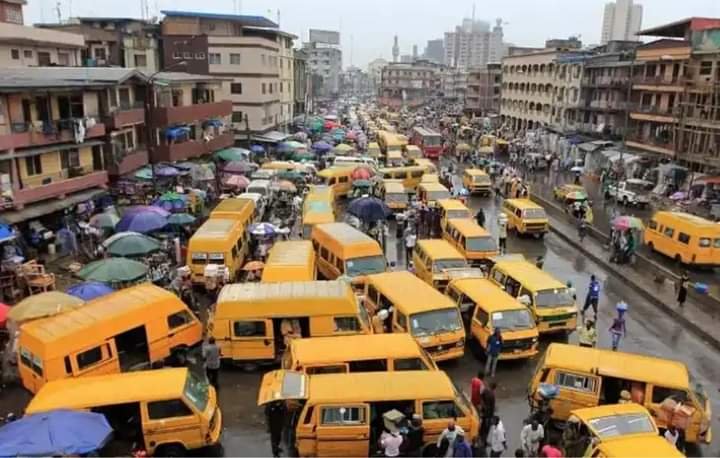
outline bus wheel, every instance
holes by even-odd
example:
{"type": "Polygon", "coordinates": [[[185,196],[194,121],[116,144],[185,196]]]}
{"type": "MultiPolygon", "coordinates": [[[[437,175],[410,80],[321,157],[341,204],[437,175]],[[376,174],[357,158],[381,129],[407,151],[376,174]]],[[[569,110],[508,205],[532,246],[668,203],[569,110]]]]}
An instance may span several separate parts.
{"type": "Polygon", "coordinates": [[[168,457],[183,457],[187,454],[185,448],[178,444],[168,444],[162,446],[156,451],[155,455],[159,456],[168,457]]]}
{"type": "Polygon", "coordinates": [[[423,449],[422,454],[423,457],[433,457],[437,456],[437,448],[435,444],[429,444],[423,449]]]}

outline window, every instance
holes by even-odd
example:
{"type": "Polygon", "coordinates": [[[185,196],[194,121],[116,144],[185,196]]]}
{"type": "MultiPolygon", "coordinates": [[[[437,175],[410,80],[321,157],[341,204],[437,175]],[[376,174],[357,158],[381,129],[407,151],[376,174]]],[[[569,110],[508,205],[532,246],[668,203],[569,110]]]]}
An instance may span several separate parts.
{"type": "Polygon", "coordinates": [[[407,316],[402,313],[396,310],[394,313],[396,314],[396,321],[399,327],[400,326],[403,330],[407,331],[407,316]]]}
{"type": "Polygon", "coordinates": [[[134,57],[134,66],[137,67],[143,67],[147,66],[147,58],[145,54],[135,54],[134,57]]]}
{"type": "Polygon", "coordinates": [[[68,53],[58,52],[58,65],[61,66],[69,66],[70,64],[70,58],[68,53]]]}
{"type": "Polygon", "coordinates": [[[231,83],[231,94],[242,94],[242,83],[231,83]]]}
{"type": "Polygon", "coordinates": [[[489,316],[487,312],[486,311],[479,308],[478,308],[475,316],[477,321],[479,321],[483,326],[487,326],[488,320],[489,320],[489,316]]]}
{"type": "Polygon", "coordinates": [[[388,309],[394,305],[386,296],[382,295],[381,294],[379,300],[380,298],[379,304],[380,308],[384,309],[388,309]]]}
{"type": "Polygon", "coordinates": [[[269,93],[271,94],[273,93],[273,89],[274,85],[275,84],[271,83],[267,86],[269,86],[269,93]]]}
{"type": "Polygon", "coordinates": [[[26,171],[28,176],[37,175],[42,174],[42,166],[41,155],[26,157],[25,160],[26,171]]]}
{"type": "Polygon", "coordinates": [[[373,303],[377,305],[379,304],[378,301],[379,294],[376,288],[372,285],[368,285],[366,298],[372,302],[373,303]]]}
{"type": "Polygon", "coordinates": [[[650,220],[648,224],[649,228],[653,230],[656,230],[657,228],[657,222],[654,220],[650,220]]]}
{"type": "Polygon", "coordinates": [[[411,177],[416,178],[421,178],[424,173],[424,171],[420,170],[416,171],[411,171],[410,173],[411,177]]]}
{"type": "Polygon", "coordinates": [[[65,356],[64,359],[64,363],[66,374],[72,374],[72,368],[71,361],[69,356],[65,356]]]}
{"type": "Polygon", "coordinates": [[[330,255],[328,249],[324,247],[321,247],[320,250],[320,257],[326,260],[328,260],[330,259],[330,255]]]}
{"type": "Polygon", "coordinates": [[[73,168],[80,167],[80,163],[79,150],[74,148],[73,149],[65,150],[60,152],[61,158],[61,169],[66,170],[73,168]]]}
{"type": "Polygon", "coordinates": [[[167,318],[168,328],[173,329],[193,322],[193,318],[189,311],[185,310],[180,311],[168,316],[167,318]]]}
{"type": "Polygon", "coordinates": [[[698,245],[703,248],[706,248],[711,246],[711,239],[709,238],[700,238],[699,241],[698,245]]]}
{"type": "Polygon", "coordinates": [[[24,50],[23,53],[24,58],[28,59],[32,59],[33,57],[33,51],[31,50],[24,50]]]}
{"type": "Polygon", "coordinates": [[[678,234],[678,240],[679,242],[687,245],[688,243],[689,245],[690,238],[691,237],[687,234],[680,232],[678,234]]]}
{"type": "Polygon", "coordinates": [[[20,349],[20,359],[21,363],[30,369],[38,375],[43,376],[43,366],[42,362],[39,357],[35,356],[26,349],[22,347],[20,349]]]}
{"type": "Polygon", "coordinates": [[[674,234],[674,229],[669,227],[666,227],[664,231],[664,235],[668,237],[672,238],[674,234]]]}
{"type": "Polygon", "coordinates": [[[264,337],[266,333],[265,321],[234,321],[233,324],[233,335],[236,337],[264,337]]]}
{"type": "Polygon", "coordinates": [[[406,358],[402,359],[394,359],[394,370],[398,371],[409,370],[425,370],[429,369],[423,362],[420,358],[406,358]]]}
{"type": "Polygon", "coordinates": [[[687,400],[687,396],[685,391],[668,388],[658,386],[654,386],[652,390],[652,403],[657,404],[662,403],[666,399],[670,397],[679,402],[687,400]]]}
{"type": "Polygon", "coordinates": [[[464,416],[463,412],[459,409],[457,409],[453,401],[434,401],[432,402],[427,402],[423,403],[423,419],[427,420],[430,419],[438,419],[462,417],[464,416]]]}
{"type": "Polygon", "coordinates": [[[78,354],[76,358],[77,360],[77,365],[79,370],[82,370],[101,361],[102,359],[102,350],[100,346],[99,346],[78,354]]]}
{"type": "Polygon", "coordinates": [[[711,61],[702,61],[700,66],[699,73],[701,75],[710,75],[712,74],[712,70],[713,62],[711,61]]]}
{"type": "Polygon", "coordinates": [[[172,59],[178,60],[182,58],[182,56],[180,52],[178,51],[174,51],[172,57],[174,58],[172,59]]]}
{"type": "Polygon", "coordinates": [[[182,400],[176,399],[174,400],[156,401],[148,403],[148,415],[149,419],[153,420],[169,418],[190,416],[194,414],[182,400]]]}
{"type": "Polygon", "coordinates": [[[204,52],[196,52],[195,55],[195,59],[198,60],[203,60],[207,57],[206,56],[204,52]]]}
{"type": "Polygon", "coordinates": [[[261,59],[262,65],[266,65],[266,56],[265,54],[261,54],[261,59]]]}
{"type": "Polygon", "coordinates": [[[94,55],[95,59],[100,60],[105,60],[107,56],[106,55],[106,49],[101,47],[99,48],[95,48],[94,51],[94,55]]]}
{"type": "Polygon", "coordinates": [[[243,116],[244,116],[242,111],[233,111],[232,114],[232,122],[235,123],[239,123],[243,122],[244,118],[243,116]]]}
{"type": "Polygon", "coordinates": [[[568,388],[581,391],[594,392],[595,390],[595,379],[587,376],[567,373],[563,372],[557,372],[555,378],[555,384],[568,388]]]}
{"type": "Polygon", "coordinates": [[[279,89],[280,93],[283,93],[283,82],[280,82],[279,89]]]}
{"type": "Polygon", "coordinates": [[[183,59],[188,60],[192,59],[192,53],[190,52],[183,52],[183,59]]]}
{"type": "Polygon", "coordinates": [[[505,277],[503,273],[500,271],[497,270],[493,272],[493,280],[494,280],[500,284],[503,284],[504,282],[505,277]]]}
{"type": "Polygon", "coordinates": [[[238,53],[231,53],[230,56],[230,64],[233,65],[240,65],[241,63],[241,55],[238,53]]]}
{"type": "Polygon", "coordinates": [[[303,421],[303,424],[311,424],[312,422],[314,410],[314,406],[310,406],[307,410],[303,421]]]}
{"type": "Polygon", "coordinates": [[[22,9],[17,5],[11,5],[5,4],[5,18],[6,22],[18,24],[23,25],[23,20],[22,9]]]}
{"type": "Polygon", "coordinates": [[[321,409],[321,425],[332,425],[355,424],[365,424],[365,410],[359,407],[327,407],[321,409]]]}
{"type": "Polygon", "coordinates": [[[353,317],[335,317],[334,320],[335,328],[335,332],[353,332],[361,330],[359,321],[357,317],[351,316],[353,317]]]}
{"type": "Polygon", "coordinates": [[[266,94],[266,83],[262,83],[261,86],[261,90],[262,94],[266,94]]]}
{"type": "Polygon", "coordinates": [[[18,49],[12,49],[11,52],[11,56],[13,60],[17,60],[20,58],[20,54],[18,49]]]}
{"type": "Polygon", "coordinates": [[[218,65],[222,63],[221,54],[219,53],[210,53],[208,54],[209,58],[209,64],[216,64],[218,65]]]}

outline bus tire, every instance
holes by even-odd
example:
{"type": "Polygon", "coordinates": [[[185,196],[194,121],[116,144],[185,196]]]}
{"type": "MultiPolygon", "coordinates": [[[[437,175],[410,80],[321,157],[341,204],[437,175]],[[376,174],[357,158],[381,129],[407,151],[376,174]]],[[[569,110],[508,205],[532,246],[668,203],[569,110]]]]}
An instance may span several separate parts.
{"type": "Polygon", "coordinates": [[[433,457],[437,456],[437,448],[435,444],[428,444],[423,448],[422,452],[422,456],[425,457],[433,457]]]}
{"type": "Polygon", "coordinates": [[[178,444],[164,444],[158,448],[154,454],[155,456],[170,457],[182,457],[186,456],[186,449],[182,445],[178,444]]]}
{"type": "Polygon", "coordinates": [[[653,242],[648,242],[648,244],[647,245],[650,250],[651,251],[655,251],[653,242]]]}

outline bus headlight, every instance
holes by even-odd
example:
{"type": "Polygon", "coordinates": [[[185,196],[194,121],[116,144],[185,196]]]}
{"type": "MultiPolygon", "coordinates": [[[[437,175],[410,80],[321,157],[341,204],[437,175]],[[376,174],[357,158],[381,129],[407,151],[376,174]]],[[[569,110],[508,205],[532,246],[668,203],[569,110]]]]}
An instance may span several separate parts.
{"type": "Polygon", "coordinates": [[[464,347],[464,339],[461,339],[457,341],[456,346],[457,347],[461,348],[464,347]]]}

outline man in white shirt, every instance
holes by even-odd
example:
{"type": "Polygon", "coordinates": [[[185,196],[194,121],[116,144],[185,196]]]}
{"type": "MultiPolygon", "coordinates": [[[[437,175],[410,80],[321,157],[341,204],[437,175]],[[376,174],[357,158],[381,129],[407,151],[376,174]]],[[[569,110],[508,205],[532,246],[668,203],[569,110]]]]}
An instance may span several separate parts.
{"type": "Polygon", "coordinates": [[[406,259],[406,265],[409,265],[412,258],[413,251],[416,244],[417,238],[416,234],[411,231],[407,231],[405,237],[406,259]]]}
{"type": "Polygon", "coordinates": [[[462,432],[464,435],[464,430],[460,426],[456,424],[454,420],[450,420],[446,429],[445,428],[438,438],[438,440],[436,445],[440,450],[442,442],[447,439],[447,448],[443,456],[446,457],[452,457],[453,455],[454,442],[458,434],[458,432],[462,432]]]}
{"type": "Polygon", "coordinates": [[[400,455],[400,449],[403,442],[403,438],[396,429],[389,432],[385,431],[381,434],[380,440],[380,444],[384,451],[384,456],[389,457],[396,457],[400,455]]]}
{"type": "Polygon", "coordinates": [[[521,444],[526,456],[532,457],[533,456],[538,456],[540,444],[544,438],[544,429],[535,418],[532,421],[524,426],[521,431],[521,444]]]}
{"type": "Polygon", "coordinates": [[[490,457],[496,458],[501,456],[503,452],[507,449],[506,436],[504,426],[499,417],[495,416],[492,419],[491,427],[488,433],[488,439],[487,441],[490,448],[490,457]]]}

